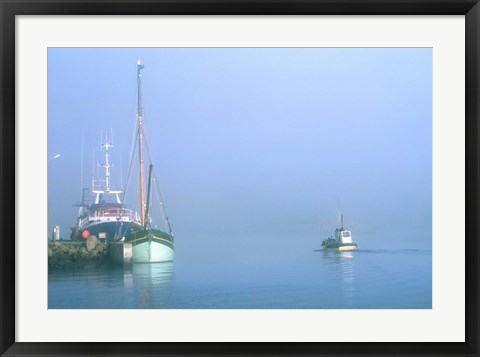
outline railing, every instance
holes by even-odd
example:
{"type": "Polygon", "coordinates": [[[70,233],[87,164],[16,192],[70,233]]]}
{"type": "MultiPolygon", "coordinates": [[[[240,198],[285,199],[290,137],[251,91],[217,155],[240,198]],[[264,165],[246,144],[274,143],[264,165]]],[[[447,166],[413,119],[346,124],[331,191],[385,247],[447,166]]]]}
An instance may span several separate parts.
{"type": "Polygon", "coordinates": [[[114,221],[134,221],[140,223],[140,218],[137,212],[129,209],[119,208],[117,209],[107,209],[99,211],[90,212],[89,216],[84,218],[80,222],[80,226],[82,226],[89,222],[96,221],[103,221],[107,220],[114,221]]]}

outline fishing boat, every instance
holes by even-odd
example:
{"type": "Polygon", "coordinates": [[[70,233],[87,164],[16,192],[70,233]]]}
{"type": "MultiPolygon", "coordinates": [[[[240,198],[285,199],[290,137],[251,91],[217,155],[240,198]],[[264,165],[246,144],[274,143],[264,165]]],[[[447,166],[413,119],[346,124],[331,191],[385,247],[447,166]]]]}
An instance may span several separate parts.
{"type": "Polygon", "coordinates": [[[75,226],[71,227],[71,240],[79,240],[86,239],[93,235],[101,242],[107,243],[109,242],[123,239],[133,231],[141,229],[141,222],[140,217],[135,211],[128,209],[122,201],[122,190],[111,189],[111,170],[112,165],[109,156],[109,151],[113,146],[113,136],[106,132],[104,138],[101,132],[101,149],[105,151],[105,158],[104,163],[98,165],[104,169],[104,178],[100,179],[92,174],[92,188],[88,196],[86,193],[89,189],[82,189],[82,194],[81,203],[77,205],[79,208],[77,220],[75,226]]]}
{"type": "Polygon", "coordinates": [[[335,229],[334,235],[322,241],[322,248],[326,250],[336,250],[340,251],[357,250],[357,244],[353,240],[351,231],[344,228],[343,215],[342,213],[341,218],[341,227],[335,229]]]}
{"type": "Polygon", "coordinates": [[[137,100],[136,131],[135,136],[138,140],[139,177],[140,209],[140,229],[134,229],[125,237],[125,241],[132,243],[132,263],[148,263],[174,261],[174,239],[162,199],[157,184],[156,176],[152,164],[149,165],[147,192],[145,192],[145,173],[144,150],[146,139],[144,131],[144,122],[143,107],[141,87],[141,70],[145,67],[138,59],[137,64],[137,100]],[[153,184],[158,199],[161,213],[167,232],[152,227],[152,219],[150,213],[150,208],[152,203],[151,196],[153,184]]]}
{"type": "MultiPolygon", "coordinates": [[[[126,190],[112,189],[111,184],[111,165],[109,151],[113,146],[113,136],[107,133],[104,138],[101,133],[101,149],[105,151],[104,163],[98,165],[104,169],[104,177],[100,179],[92,174],[92,188],[88,197],[85,193],[88,189],[82,189],[82,196],[79,210],[76,224],[72,227],[71,240],[78,240],[87,239],[93,235],[100,241],[106,243],[114,241],[124,241],[132,244],[132,263],[147,263],[173,261],[174,257],[174,239],[165,208],[157,182],[155,172],[151,163],[149,167],[147,193],[145,189],[145,177],[144,146],[146,146],[146,139],[144,131],[144,124],[143,107],[141,91],[141,70],[145,67],[138,60],[137,65],[137,106],[135,140],[138,147],[139,173],[140,209],[136,210],[128,209],[125,203],[126,190]],[[152,227],[152,218],[150,212],[152,205],[152,191],[155,191],[164,225],[165,231],[152,227]]],[[[134,158],[132,154],[130,165],[131,167],[134,158]]]]}

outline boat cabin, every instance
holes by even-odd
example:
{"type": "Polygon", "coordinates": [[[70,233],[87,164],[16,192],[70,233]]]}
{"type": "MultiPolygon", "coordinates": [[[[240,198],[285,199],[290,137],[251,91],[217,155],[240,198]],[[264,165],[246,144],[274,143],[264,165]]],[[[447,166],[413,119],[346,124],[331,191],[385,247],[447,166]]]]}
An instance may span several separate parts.
{"type": "Polygon", "coordinates": [[[336,237],[335,237],[337,242],[345,244],[353,243],[351,231],[342,229],[337,229],[336,232],[336,237]]]}
{"type": "Polygon", "coordinates": [[[352,236],[350,231],[349,231],[346,230],[341,232],[341,239],[342,243],[346,244],[347,243],[352,243],[352,236]]]}

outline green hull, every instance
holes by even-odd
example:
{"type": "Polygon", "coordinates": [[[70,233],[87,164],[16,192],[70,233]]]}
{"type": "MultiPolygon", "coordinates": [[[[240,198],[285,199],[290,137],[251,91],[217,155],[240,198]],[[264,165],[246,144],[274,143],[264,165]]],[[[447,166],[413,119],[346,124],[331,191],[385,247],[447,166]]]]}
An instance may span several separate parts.
{"type": "Polygon", "coordinates": [[[132,242],[132,259],[133,263],[144,263],[163,262],[172,261],[174,258],[174,240],[172,236],[162,231],[153,229],[145,229],[133,233],[126,237],[126,241],[132,242]]]}

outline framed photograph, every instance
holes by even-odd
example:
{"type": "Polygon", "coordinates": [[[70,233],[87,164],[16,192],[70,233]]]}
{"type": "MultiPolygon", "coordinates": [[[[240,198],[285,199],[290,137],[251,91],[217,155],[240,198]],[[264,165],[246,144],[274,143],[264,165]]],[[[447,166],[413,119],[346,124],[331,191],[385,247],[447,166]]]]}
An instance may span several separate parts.
{"type": "Polygon", "coordinates": [[[100,5],[73,1],[23,3],[2,2],[2,144],[1,355],[267,355],[478,355],[478,230],[477,226],[479,7],[477,2],[302,2],[111,2],[100,5]]]}

